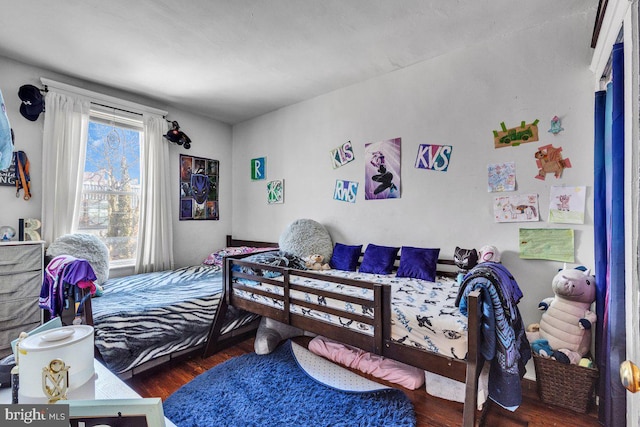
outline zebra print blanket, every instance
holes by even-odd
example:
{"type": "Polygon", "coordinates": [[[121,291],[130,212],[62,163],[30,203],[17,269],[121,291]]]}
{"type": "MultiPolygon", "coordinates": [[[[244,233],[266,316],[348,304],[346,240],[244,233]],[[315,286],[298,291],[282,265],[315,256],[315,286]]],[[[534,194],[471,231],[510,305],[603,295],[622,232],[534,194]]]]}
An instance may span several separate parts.
{"type": "MultiPolygon", "coordinates": [[[[95,344],[108,368],[114,373],[122,373],[153,359],[199,345],[205,341],[222,296],[223,285],[221,267],[198,265],[160,272],[142,274],[109,280],[104,283],[104,295],[92,300],[95,335],[95,344]]],[[[227,331],[237,325],[226,325],[227,331]]]]}

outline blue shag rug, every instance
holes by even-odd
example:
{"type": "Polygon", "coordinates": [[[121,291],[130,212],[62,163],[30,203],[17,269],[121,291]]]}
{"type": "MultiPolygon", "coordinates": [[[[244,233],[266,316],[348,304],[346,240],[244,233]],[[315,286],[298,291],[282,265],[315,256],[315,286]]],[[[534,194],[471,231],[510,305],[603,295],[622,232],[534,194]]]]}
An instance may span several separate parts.
{"type": "Polygon", "coordinates": [[[291,342],[287,341],[269,355],[246,354],[229,360],[198,376],[167,398],[163,405],[165,415],[179,427],[195,427],[230,426],[247,427],[270,426],[372,426],[416,427],[416,419],[412,403],[403,391],[389,388],[365,392],[342,391],[318,382],[300,367],[293,353],[291,342]]]}

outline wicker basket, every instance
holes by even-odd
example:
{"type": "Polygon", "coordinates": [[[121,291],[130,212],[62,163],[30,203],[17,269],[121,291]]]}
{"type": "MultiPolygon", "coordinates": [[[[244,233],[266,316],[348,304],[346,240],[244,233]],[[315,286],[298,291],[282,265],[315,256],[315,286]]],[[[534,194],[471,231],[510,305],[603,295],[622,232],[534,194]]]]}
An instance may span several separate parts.
{"type": "Polygon", "coordinates": [[[580,413],[587,413],[594,401],[595,389],[599,373],[597,369],[562,363],[552,359],[544,358],[534,354],[534,361],[538,393],[541,399],[545,403],[573,410],[580,413]]]}

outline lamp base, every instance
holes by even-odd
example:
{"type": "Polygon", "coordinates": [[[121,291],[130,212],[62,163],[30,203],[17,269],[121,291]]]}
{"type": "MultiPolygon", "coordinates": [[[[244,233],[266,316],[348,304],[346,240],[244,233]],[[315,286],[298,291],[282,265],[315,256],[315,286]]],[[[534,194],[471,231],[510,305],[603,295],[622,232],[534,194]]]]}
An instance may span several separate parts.
{"type": "MultiPolygon", "coordinates": [[[[95,400],[95,392],[96,374],[94,373],[89,380],[79,387],[67,392],[67,400],[95,400]]],[[[36,397],[23,395],[19,389],[18,394],[18,403],[23,404],[47,404],[49,400],[47,397],[42,396],[36,397]]],[[[64,403],[64,400],[59,402],[64,403]]]]}

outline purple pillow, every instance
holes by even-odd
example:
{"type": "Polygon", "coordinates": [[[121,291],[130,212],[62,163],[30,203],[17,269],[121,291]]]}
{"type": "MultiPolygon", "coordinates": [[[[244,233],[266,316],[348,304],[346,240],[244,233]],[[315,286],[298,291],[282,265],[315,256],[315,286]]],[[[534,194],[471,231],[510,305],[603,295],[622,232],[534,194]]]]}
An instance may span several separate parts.
{"type": "Polygon", "coordinates": [[[355,271],[357,266],[358,261],[362,251],[362,245],[345,245],[340,243],[336,243],[333,249],[333,253],[329,264],[332,268],[347,271],[355,271]]]}
{"type": "Polygon", "coordinates": [[[392,272],[394,263],[398,252],[400,248],[396,247],[379,246],[374,244],[368,244],[364,254],[362,262],[359,271],[363,273],[385,274],[389,274],[392,272]]]}
{"type": "Polygon", "coordinates": [[[437,262],[439,255],[440,248],[422,248],[402,246],[399,266],[396,277],[406,277],[420,279],[435,282],[436,276],[437,262]]]}

